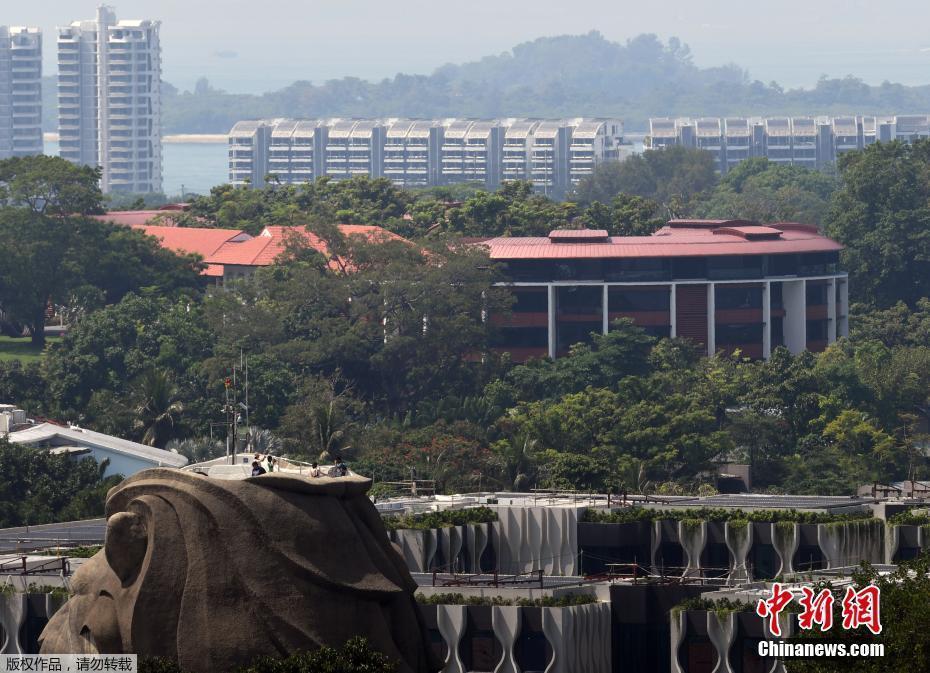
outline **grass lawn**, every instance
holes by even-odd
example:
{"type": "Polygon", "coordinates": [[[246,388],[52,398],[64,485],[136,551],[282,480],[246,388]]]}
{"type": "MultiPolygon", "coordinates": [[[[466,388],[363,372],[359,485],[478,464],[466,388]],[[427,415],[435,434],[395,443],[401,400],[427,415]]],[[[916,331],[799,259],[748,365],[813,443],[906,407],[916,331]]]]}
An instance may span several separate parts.
{"type": "MultiPolygon", "coordinates": [[[[4,336],[0,336],[0,361],[6,361],[19,360],[23,362],[35,362],[41,359],[43,354],[41,350],[36,348],[32,345],[29,337],[19,338],[15,338],[4,336]]],[[[61,337],[47,337],[45,342],[50,343],[58,341],[61,337]]]]}

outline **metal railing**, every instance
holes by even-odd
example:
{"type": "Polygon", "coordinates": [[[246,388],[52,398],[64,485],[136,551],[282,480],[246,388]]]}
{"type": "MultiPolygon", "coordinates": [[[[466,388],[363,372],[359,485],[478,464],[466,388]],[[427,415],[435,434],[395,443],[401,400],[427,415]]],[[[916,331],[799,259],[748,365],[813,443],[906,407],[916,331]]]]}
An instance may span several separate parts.
{"type": "Polygon", "coordinates": [[[44,575],[49,574],[62,575],[66,575],[70,574],[70,565],[67,557],[61,557],[40,562],[35,562],[29,563],[29,556],[21,556],[21,557],[2,562],[0,562],[0,574],[33,575],[44,575]]]}
{"type": "Polygon", "coordinates": [[[501,575],[497,570],[489,573],[474,573],[468,574],[456,573],[454,569],[448,574],[441,573],[441,568],[432,570],[432,587],[490,586],[494,587],[537,585],[539,589],[544,589],[544,570],[535,570],[522,573],[501,575]]]}

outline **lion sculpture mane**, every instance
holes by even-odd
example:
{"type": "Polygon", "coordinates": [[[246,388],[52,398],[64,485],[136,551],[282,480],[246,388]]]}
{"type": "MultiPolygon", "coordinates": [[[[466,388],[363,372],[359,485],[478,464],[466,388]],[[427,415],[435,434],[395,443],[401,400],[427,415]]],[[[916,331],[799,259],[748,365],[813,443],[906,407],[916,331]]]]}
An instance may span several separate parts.
{"type": "Polygon", "coordinates": [[[337,647],[353,636],[364,635],[372,647],[400,662],[400,673],[427,673],[436,670],[414,594],[416,587],[404,563],[389,542],[381,518],[366,495],[371,480],[358,477],[308,479],[274,473],[241,480],[219,480],[195,473],[152,468],[131,477],[109,491],[106,504],[107,530],[104,548],[74,573],[71,599],[53,616],[41,636],[41,653],[128,653],[175,658],[183,669],[198,673],[234,670],[261,655],[281,656],[326,645],[337,647]]]}

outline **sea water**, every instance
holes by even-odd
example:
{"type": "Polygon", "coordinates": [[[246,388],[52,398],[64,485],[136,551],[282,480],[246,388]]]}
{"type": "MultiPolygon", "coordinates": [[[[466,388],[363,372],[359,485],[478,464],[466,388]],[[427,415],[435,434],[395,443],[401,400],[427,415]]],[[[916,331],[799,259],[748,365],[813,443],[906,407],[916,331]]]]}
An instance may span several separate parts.
{"type": "MultiPolygon", "coordinates": [[[[211,187],[228,182],[228,145],[224,142],[194,142],[172,143],[167,142],[162,144],[163,160],[163,192],[170,197],[179,197],[182,193],[208,194],[211,187]]],[[[58,156],[59,145],[54,141],[45,141],[45,153],[52,156],[58,156]]]]}

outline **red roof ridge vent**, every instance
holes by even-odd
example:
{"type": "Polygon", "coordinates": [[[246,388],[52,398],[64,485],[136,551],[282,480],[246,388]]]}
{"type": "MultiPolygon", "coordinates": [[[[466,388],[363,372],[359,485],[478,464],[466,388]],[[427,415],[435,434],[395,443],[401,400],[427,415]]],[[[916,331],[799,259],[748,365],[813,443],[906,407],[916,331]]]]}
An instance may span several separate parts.
{"type": "Polygon", "coordinates": [[[745,226],[734,226],[722,227],[714,229],[712,233],[715,235],[728,235],[737,236],[750,241],[767,240],[773,240],[781,238],[782,234],[782,230],[771,227],[759,225],[749,225],[745,226]]]}
{"type": "Polygon", "coordinates": [[[760,224],[756,221],[741,219],[672,219],[668,221],[667,226],[672,229],[714,229],[724,227],[757,226],[760,224]]]}
{"type": "Polygon", "coordinates": [[[599,229],[558,229],[550,232],[548,236],[550,242],[557,243],[610,243],[609,235],[607,230],[599,229]]]}
{"type": "Polygon", "coordinates": [[[819,234],[820,232],[816,225],[793,222],[780,222],[767,225],[782,231],[794,231],[813,234],[819,234]]]}

